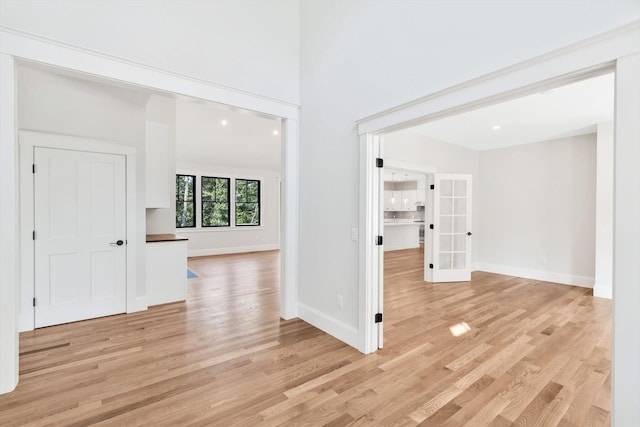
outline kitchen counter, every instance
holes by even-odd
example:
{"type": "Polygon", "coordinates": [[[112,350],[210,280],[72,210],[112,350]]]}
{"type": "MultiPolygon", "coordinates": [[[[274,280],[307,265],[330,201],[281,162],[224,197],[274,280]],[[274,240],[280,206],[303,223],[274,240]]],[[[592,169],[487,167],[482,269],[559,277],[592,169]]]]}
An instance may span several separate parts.
{"type": "Polygon", "coordinates": [[[420,244],[419,241],[419,233],[420,225],[424,224],[424,222],[415,222],[412,220],[402,220],[398,221],[384,221],[384,240],[383,245],[385,251],[401,250],[403,249],[418,248],[420,244]]]}
{"type": "Polygon", "coordinates": [[[384,222],[384,225],[385,227],[390,226],[419,226],[420,224],[424,224],[424,222],[384,222]]]}
{"type": "Polygon", "coordinates": [[[146,234],[146,243],[157,242],[163,242],[180,241],[184,241],[188,240],[188,238],[174,234],[146,234]]]}

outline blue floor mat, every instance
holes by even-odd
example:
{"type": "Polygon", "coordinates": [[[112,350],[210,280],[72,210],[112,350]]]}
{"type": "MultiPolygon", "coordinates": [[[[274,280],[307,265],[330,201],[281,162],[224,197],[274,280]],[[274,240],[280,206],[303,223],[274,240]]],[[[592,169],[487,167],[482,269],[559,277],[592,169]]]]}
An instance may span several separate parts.
{"type": "Polygon", "coordinates": [[[189,279],[193,278],[197,278],[198,276],[190,270],[188,268],[187,270],[187,278],[189,279]]]}

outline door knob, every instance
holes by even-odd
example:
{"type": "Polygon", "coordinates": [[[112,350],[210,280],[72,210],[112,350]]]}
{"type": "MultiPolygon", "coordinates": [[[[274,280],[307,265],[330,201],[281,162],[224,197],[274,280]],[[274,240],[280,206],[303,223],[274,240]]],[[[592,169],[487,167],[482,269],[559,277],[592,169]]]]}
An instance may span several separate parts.
{"type": "Polygon", "coordinates": [[[471,232],[467,232],[467,235],[470,236],[473,234],[471,232]]]}
{"type": "Polygon", "coordinates": [[[111,242],[110,245],[115,246],[113,245],[121,246],[125,243],[124,242],[123,240],[119,240],[116,242],[111,242]]]}

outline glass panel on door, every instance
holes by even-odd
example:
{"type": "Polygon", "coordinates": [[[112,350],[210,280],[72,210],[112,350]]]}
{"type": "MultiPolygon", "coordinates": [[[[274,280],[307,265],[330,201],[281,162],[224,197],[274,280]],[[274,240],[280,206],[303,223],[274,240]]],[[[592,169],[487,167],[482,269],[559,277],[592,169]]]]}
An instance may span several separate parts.
{"type": "Polygon", "coordinates": [[[470,260],[471,192],[471,177],[467,175],[436,175],[435,192],[434,197],[436,222],[434,248],[434,260],[436,264],[434,270],[434,281],[465,281],[470,280],[470,260]]]}

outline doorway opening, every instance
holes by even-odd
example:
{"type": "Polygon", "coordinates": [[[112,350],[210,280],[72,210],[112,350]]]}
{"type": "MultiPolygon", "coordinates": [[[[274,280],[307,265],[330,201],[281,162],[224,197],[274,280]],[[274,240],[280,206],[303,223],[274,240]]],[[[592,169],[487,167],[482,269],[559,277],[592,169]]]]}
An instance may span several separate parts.
{"type": "MultiPolygon", "coordinates": [[[[176,172],[185,173],[185,167],[197,178],[191,192],[193,226],[193,240],[205,241],[205,245],[193,249],[196,255],[205,255],[206,251],[230,252],[265,250],[282,250],[275,263],[280,265],[280,318],[295,318],[295,245],[295,233],[290,227],[296,223],[291,217],[293,198],[291,194],[296,178],[291,152],[296,140],[296,122],[290,118],[240,108],[128,83],[116,83],[110,80],[77,72],[24,62],[19,62],[16,68],[19,86],[18,107],[22,114],[18,115],[18,128],[36,133],[81,135],[126,148],[136,154],[130,161],[137,162],[139,174],[127,174],[127,179],[135,185],[127,190],[127,206],[135,206],[133,217],[127,219],[128,223],[140,225],[135,235],[129,233],[120,240],[129,243],[117,246],[128,252],[125,298],[118,312],[142,311],[151,305],[165,303],[145,278],[144,263],[139,262],[144,256],[144,234],[182,232],[177,228],[176,201],[176,172]],[[214,158],[226,160],[207,168],[206,156],[212,145],[192,148],[192,159],[202,160],[186,166],[177,164],[176,151],[177,139],[193,141],[197,137],[200,143],[216,141],[218,149],[214,158]],[[233,140],[231,135],[219,136],[194,132],[194,123],[185,123],[197,113],[201,113],[200,129],[210,125],[225,127],[215,114],[227,116],[226,129],[242,129],[249,133],[233,140]],[[244,240],[240,243],[230,237],[227,247],[206,247],[207,234],[214,234],[219,242],[225,233],[221,221],[234,228],[230,233],[244,240]],[[215,191],[207,191],[212,176],[230,184],[224,201],[216,200],[215,191]],[[162,129],[164,146],[150,144],[149,123],[154,125],[155,134],[162,129]],[[165,193],[165,202],[149,202],[150,197],[159,193],[165,193]],[[249,162],[267,159],[273,163],[261,168],[249,162]],[[250,140],[256,147],[239,146],[238,139],[250,140]],[[159,175],[148,175],[153,168],[159,175]],[[240,158],[244,163],[230,164],[240,158]],[[55,107],[67,104],[67,109],[55,107]],[[148,167],[145,177],[145,162],[148,167]]],[[[20,331],[33,330],[36,310],[31,301],[38,297],[34,289],[35,277],[27,272],[33,269],[33,241],[25,239],[22,245],[22,275],[20,331]]],[[[23,196],[23,231],[34,229],[34,219],[23,196]]],[[[22,165],[22,188],[29,187],[31,165],[22,165]]]]}
{"type": "MultiPolygon", "coordinates": [[[[419,159],[434,170],[435,189],[444,189],[445,197],[433,190],[432,199],[435,206],[432,222],[436,227],[427,230],[424,265],[433,275],[425,274],[425,282],[446,283],[465,279],[437,269],[443,265],[456,266],[466,265],[474,270],[593,288],[600,297],[597,280],[598,275],[611,286],[612,251],[599,251],[596,259],[596,229],[600,235],[612,220],[613,164],[612,160],[613,84],[613,74],[604,72],[597,76],[590,75],[568,85],[556,85],[540,92],[499,104],[490,103],[466,113],[440,118],[421,125],[368,137],[374,152],[384,153],[384,171],[373,179],[388,179],[388,164],[419,159]],[[475,128],[477,137],[468,139],[468,147],[459,140],[447,141],[446,132],[468,128],[472,133],[477,117],[485,118],[494,116],[485,124],[487,137],[475,128]],[[468,218],[459,218],[467,187],[474,214],[468,218]],[[501,108],[504,128],[509,130],[512,143],[504,143],[505,138],[497,133],[502,128],[494,119],[501,108]],[[486,240],[483,258],[479,258],[476,237],[478,228],[486,240]],[[464,261],[458,253],[470,246],[472,235],[474,239],[473,256],[464,261]],[[438,178],[440,171],[455,173],[445,185],[438,178]],[[476,197],[471,198],[471,178],[480,179],[480,187],[476,188],[476,197]],[[492,250],[506,261],[490,263],[487,254],[492,250]],[[555,206],[557,210],[553,216],[540,210],[544,206],[555,206]],[[529,168],[538,163],[545,176],[533,173],[529,168]],[[500,193],[514,202],[509,205],[500,204],[500,193]],[[470,175],[467,183],[455,182],[465,173],[470,175]],[[532,122],[527,124],[517,123],[517,114],[532,122]],[[598,227],[596,227],[596,186],[598,190],[598,227]],[[496,144],[473,147],[479,141],[496,144]],[[527,252],[530,247],[539,248],[539,254],[527,252]],[[502,211],[489,214],[492,205],[502,211]],[[521,248],[514,241],[522,241],[527,250],[521,248]],[[501,229],[511,230],[502,239],[501,229]],[[483,200],[490,205],[477,209],[483,200]],[[501,179],[495,178],[498,171],[504,175],[501,179]],[[596,159],[599,173],[596,184],[596,159]],[[496,246],[503,246],[502,256],[496,246]],[[555,231],[546,234],[545,227],[555,231]],[[428,251],[434,252],[429,262],[428,251]],[[513,117],[504,117],[507,110],[513,117]],[[602,178],[602,170],[609,174],[602,178]],[[555,103],[555,109],[547,106],[555,103]]],[[[401,257],[395,257],[390,263],[388,250],[382,250],[378,290],[384,300],[385,279],[394,276],[385,272],[385,266],[401,271],[401,257]]],[[[407,269],[415,269],[415,261],[407,254],[407,269]]],[[[603,242],[612,240],[613,232],[610,228],[607,235],[599,237],[603,242]]],[[[377,325],[378,348],[382,347],[381,325],[377,325]]],[[[377,203],[387,205],[388,195],[382,193],[377,203]]],[[[379,228],[387,242],[388,227],[379,228]]],[[[388,305],[381,303],[377,308],[382,311],[388,305]]],[[[388,220],[386,212],[379,217],[388,220]]]]}

